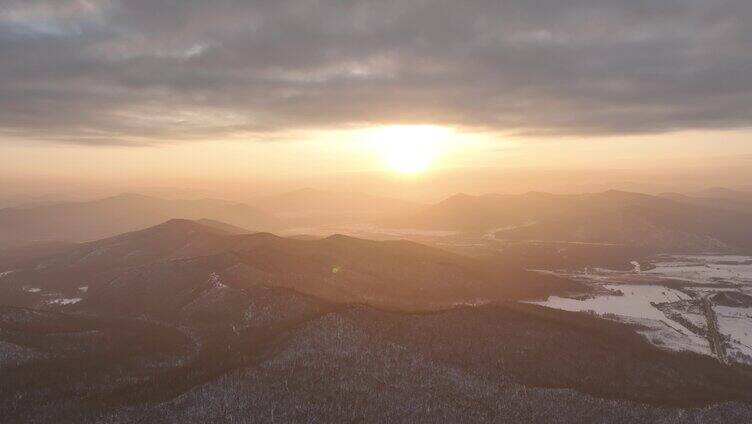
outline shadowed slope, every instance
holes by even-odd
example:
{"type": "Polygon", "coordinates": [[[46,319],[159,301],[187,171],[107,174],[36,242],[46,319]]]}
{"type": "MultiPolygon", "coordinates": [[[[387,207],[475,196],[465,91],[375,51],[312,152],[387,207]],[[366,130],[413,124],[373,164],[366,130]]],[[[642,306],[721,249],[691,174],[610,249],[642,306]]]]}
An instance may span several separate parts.
{"type": "Polygon", "coordinates": [[[460,304],[477,304],[503,300],[540,297],[556,292],[580,289],[579,285],[554,277],[538,275],[518,268],[477,260],[407,241],[370,241],[338,235],[318,240],[300,240],[280,237],[267,233],[235,235],[188,220],[173,220],[155,227],[77,246],[63,253],[39,259],[26,268],[2,277],[4,290],[11,299],[24,299],[21,305],[30,306],[43,299],[46,293],[55,292],[83,298],[108,291],[121,292],[108,295],[110,299],[127,298],[134,285],[153,280],[146,288],[157,291],[163,284],[181,284],[186,278],[204,282],[215,273],[239,288],[251,284],[289,288],[325,299],[346,302],[362,302],[385,307],[430,309],[460,304]],[[23,289],[29,287],[42,290],[35,294],[23,289]],[[84,285],[88,290],[84,296],[77,291],[84,285]]]}

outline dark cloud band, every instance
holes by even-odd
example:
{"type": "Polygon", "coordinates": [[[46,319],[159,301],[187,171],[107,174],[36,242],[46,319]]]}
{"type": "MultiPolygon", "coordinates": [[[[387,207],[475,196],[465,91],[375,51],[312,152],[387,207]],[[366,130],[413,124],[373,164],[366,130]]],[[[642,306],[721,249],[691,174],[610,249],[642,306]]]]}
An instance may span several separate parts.
{"type": "Polygon", "coordinates": [[[211,137],[246,136],[254,140],[276,131],[381,123],[434,122],[493,130],[546,134],[602,135],[663,132],[672,130],[746,127],[752,124],[752,3],[747,0],[555,0],[466,1],[438,0],[360,1],[356,0],[204,1],[104,0],[0,1],[0,136],[100,144],[143,144],[211,137]]]}

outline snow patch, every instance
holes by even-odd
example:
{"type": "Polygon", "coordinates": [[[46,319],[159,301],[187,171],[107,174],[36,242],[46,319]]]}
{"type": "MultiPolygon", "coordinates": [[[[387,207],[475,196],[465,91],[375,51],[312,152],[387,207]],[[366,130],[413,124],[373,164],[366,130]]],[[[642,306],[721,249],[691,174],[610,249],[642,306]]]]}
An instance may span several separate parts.
{"type": "Polygon", "coordinates": [[[639,319],[649,319],[666,322],[671,325],[669,321],[661,311],[651,304],[656,303],[664,303],[690,299],[685,293],[662,286],[634,285],[607,285],[603,287],[609,290],[624,293],[620,295],[613,295],[601,296],[584,299],[576,299],[552,296],[545,301],[532,303],[557,309],[572,311],[592,311],[599,315],[610,314],[639,319]]]}
{"type": "Polygon", "coordinates": [[[461,302],[454,302],[451,306],[458,307],[474,307],[483,306],[488,304],[492,301],[489,300],[477,298],[472,300],[461,302]]]}
{"type": "Polygon", "coordinates": [[[75,304],[84,299],[81,298],[59,298],[55,299],[49,300],[45,303],[47,303],[51,305],[61,305],[63,306],[75,304]]]}
{"type": "Polygon", "coordinates": [[[633,265],[634,272],[639,273],[641,272],[641,266],[639,262],[635,261],[632,261],[629,263],[633,265]]]}
{"type": "Polygon", "coordinates": [[[220,289],[228,288],[228,286],[223,283],[222,284],[221,278],[218,274],[213,272],[209,277],[209,283],[211,288],[215,288],[220,289]]]}

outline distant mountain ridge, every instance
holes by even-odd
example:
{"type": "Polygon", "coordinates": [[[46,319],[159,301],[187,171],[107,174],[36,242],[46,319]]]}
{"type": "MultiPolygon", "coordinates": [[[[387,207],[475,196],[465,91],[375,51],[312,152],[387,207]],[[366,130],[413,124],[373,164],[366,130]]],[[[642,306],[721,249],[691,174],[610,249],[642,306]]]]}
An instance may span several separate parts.
{"type": "Polygon", "coordinates": [[[679,202],[703,207],[720,209],[752,213],[752,192],[739,191],[723,188],[713,188],[700,191],[682,194],[680,193],[664,193],[660,194],[661,197],[673,200],[679,202]]]}
{"type": "Polygon", "coordinates": [[[389,212],[404,211],[415,207],[419,204],[403,200],[355,192],[333,192],[306,187],[301,189],[295,190],[277,195],[263,197],[255,202],[258,208],[275,213],[299,213],[306,212],[310,213],[375,212],[389,212]]]}
{"type": "Polygon", "coordinates": [[[0,209],[0,242],[46,240],[69,241],[77,242],[98,239],[152,226],[173,218],[200,219],[211,219],[251,230],[267,230],[276,228],[279,224],[276,218],[255,208],[243,204],[211,199],[195,200],[168,200],[136,194],[122,194],[117,196],[94,201],[61,203],[36,207],[0,209]]]}
{"type": "Polygon", "coordinates": [[[670,195],[659,196],[610,190],[605,192],[569,195],[558,195],[534,192],[518,195],[491,194],[478,196],[458,195],[399,220],[395,224],[404,227],[481,232],[487,232],[497,239],[591,243],[609,243],[643,247],[657,251],[708,251],[752,249],[752,214],[745,210],[724,208],[717,202],[685,201],[670,195]]]}
{"type": "Polygon", "coordinates": [[[611,190],[607,192],[563,195],[538,192],[530,192],[518,195],[494,194],[475,195],[458,194],[409,216],[403,218],[396,223],[408,227],[453,230],[478,231],[525,225],[545,219],[576,215],[587,207],[592,211],[604,211],[633,204],[653,197],[648,195],[611,190]]]}
{"type": "Polygon", "coordinates": [[[320,190],[312,188],[303,188],[297,190],[275,195],[266,196],[252,200],[251,204],[264,211],[277,217],[291,227],[303,227],[325,225],[337,225],[355,223],[370,223],[388,217],[404,214],[424,206],[418,203],[399,199],[373,195],[360,192],[341,192],[320,190]]]}
{"type": "Polygon", "coordinates": [[[725,189],[714,189],[692,194],[665,193],[658,196],[612,190],[598,193],[559,195],[537,192],[514,195],[495,194],[477,195],[457,194],[432,206],[420,207],[410,203],[361,194],[347,195],[310,189],[304,189],[267,198],[264,211],[244,204],[212,199],[192,200],[169,200],[135,194],[124,194],[90,202],[73,202],[33,207],[0,209],[0,247],[35,242],[78,242],[99,239],[152,226],[170,219],[206,219],[204,223],[237,234],[331,224],[376,223],[392,227],[469,232],[500,240],[610,244],[639,247],[647,252],[663,251],[686,252],[752,250],[752,194],[725,189]]]}

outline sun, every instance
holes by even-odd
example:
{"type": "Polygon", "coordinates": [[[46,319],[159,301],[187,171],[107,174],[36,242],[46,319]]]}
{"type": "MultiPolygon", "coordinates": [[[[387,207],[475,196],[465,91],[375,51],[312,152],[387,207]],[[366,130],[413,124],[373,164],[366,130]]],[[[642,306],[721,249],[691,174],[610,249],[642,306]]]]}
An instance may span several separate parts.
{"type": "Polygon", "coordinates": [[[427,125],[412,125],[408,126],[389,126],[376,129],[373,135],[373,141],[380,152],[388,168],[395,172],[409,174],[419,173],[427,170],[440,152],[442,145],[450,130],[444,127],[427,125]]]}

